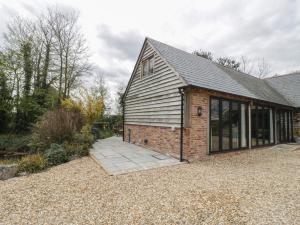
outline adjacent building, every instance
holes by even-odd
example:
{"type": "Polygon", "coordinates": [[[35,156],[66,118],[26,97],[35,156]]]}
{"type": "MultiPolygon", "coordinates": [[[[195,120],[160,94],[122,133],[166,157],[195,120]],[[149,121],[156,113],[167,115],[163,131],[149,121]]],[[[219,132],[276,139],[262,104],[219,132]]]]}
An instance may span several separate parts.
{"type": "Polygon", "coordinates": [[[186,52],[146,37],[123,98],[124,110],[124,140],[139,145],[186,160],[200,159],[209,154],[244,149],[248,149],[288,142],[292,142],[295,136],[300,134],[300,73],[286,75],[265,79],[259,79],[255,77],[220,65],[204,58],[186,52]]]}

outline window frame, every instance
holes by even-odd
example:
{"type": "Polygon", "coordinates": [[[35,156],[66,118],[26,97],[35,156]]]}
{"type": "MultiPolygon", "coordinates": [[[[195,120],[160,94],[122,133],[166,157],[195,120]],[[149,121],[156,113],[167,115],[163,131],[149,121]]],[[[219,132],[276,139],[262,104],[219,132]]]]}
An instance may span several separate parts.
{"type": "Polygon", "coordinates": [[[218,97],[214,96],[210,96],[209,106],[210,110],[209,123],[209,154],[213,154],[225,152],[232,151],[240,150],[249,148],[249,112],[248,114],[249,106],[249,102],[245,101],[236,100],[228,98],[218,97]],[[212,151],[212,144],[211,139],[212,139],[211,135],[212,131],[211,120],[211,101],[215,99],[219,101],[219,150],[217,151],[212,151]],[[223,149],[222,143],[223,135],[222,129],[223,129],[222,107],[223,101],[228,101],[229,103],[229,133],[230,131],[229,138],[229,149],[223,149]],[[239,131],[238,144],[239,145],[237,148],[233,148],[232,145],[232,120],[231,116],[232,112],[232,102],[238,103],[239,122],[238,133],[239,131]],[[246,140],[246,146],[242,148],[241,141],[241,114],[241,104],[245,105],[245,118],[246,140]]]}
{"type": "Polygon", "coordinates": [[[142,60],[141,73],[141,79],[148,76],[154,75],[155,61],[154,54],[151,55],[146,58],[142,60]],[[150,68],[151,62],[150,64],[151,60],[153,60],[152,73],[150,73],[151,67],[150,68]],[[147,72],[145,73],[144,69],[147,64],[147,72]]]}

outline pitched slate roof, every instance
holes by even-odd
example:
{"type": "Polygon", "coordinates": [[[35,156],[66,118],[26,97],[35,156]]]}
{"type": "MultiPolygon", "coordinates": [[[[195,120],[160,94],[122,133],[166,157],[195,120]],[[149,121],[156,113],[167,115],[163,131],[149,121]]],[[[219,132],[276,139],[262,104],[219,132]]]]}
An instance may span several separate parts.
{"type": "Polygon", "coordinates": [[[247,74],[242,73],[226,67],[217,64],[211,61],[176,48],[152,39],[146,38],[149,42],[165,59],[185,81],[187,85],[197,86],[197,87],[209,89],[228,93],[251,98],[289,106],[293,106],[292,102],[289,102],[282,94],[277,91],[266,81],[247,74]]]}
{"type": "Polygon", "coordinates": [[[300,72],[296,73],[284,75],[279,76],[265,79],[268,84],[274,88],[293,104],[296,108],[300,107],[300,72]]]}

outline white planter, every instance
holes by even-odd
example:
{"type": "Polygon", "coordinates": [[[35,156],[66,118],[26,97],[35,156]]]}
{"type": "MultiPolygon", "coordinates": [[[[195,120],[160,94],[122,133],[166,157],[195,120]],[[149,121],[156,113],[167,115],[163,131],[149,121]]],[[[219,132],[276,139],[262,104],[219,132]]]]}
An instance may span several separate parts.
{"type": "Polygon", "coordinates": [[[295,141],[296,143],[300,143],[300,137],[295,137],[295,141]]]}

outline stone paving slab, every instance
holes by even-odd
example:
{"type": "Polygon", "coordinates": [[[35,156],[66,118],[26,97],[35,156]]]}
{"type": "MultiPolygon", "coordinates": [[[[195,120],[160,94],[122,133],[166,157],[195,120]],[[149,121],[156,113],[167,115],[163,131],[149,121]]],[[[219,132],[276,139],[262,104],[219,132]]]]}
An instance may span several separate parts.
{"type": "Polygon", "coordinates": [[[169,166],[181,164],[178,159],[153,151],[147,149],[139,146],[122,141],[122,138],[118,137],[112,137],[106,139],[100,140],[95,143],[90,153],[93,159],[97,161],[108,174],[115,175],[151,169],[167,166],[169,166]]]}

